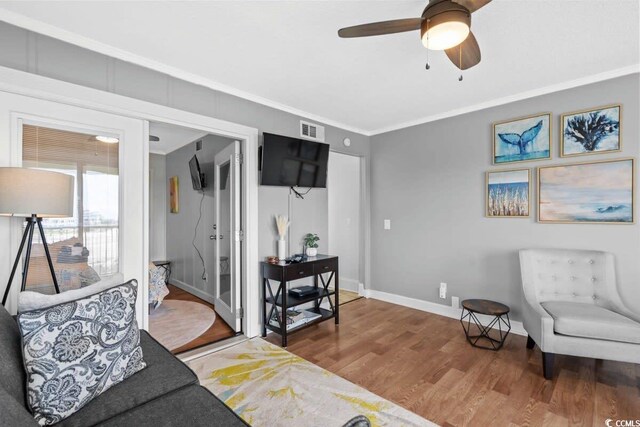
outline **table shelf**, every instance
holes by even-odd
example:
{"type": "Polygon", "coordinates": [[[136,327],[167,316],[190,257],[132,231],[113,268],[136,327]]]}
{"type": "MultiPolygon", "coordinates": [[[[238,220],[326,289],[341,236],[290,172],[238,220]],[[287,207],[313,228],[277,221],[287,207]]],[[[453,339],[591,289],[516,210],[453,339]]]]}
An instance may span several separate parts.
{"type": "MultiPolygon", "coordinates": [[[[319,292],[309,296],[303,297],[297,297],[287,293],[287,307],[289,308],[315,301],[330,296],[335,295],[335,290],[332,290],[327,293],[319,288],[319,292]]],[[[282,295],[279,295],[275,304],[280,307],[282,306],[282,295]]],[[[274,298],[268,297],[266,301],[270,304],[273,304],[274,298]]]]}
{"type": "Polygon", "coordinates": [[[262,336],[266,337],[268,330],[278,333],[282,339],[282,346],[286,347],[289,334],[317,324],[327,320],[334,319],[336,325],[339,324],[339,289],[338,256],[319,255],[315,257],[310,257],[303,262],[287,264],[283,263],[273,264],[265,262],[261,263],[263,282],[263,315],[262,336]],[[290,308],[313,302],[314,307],[305,309],[321,315],[321,317],[288,330],[270,324],[270,320],[274,315],[277,319],[290,308]],[[288,291],[287,283],[304,278],[313,278],[314,285],[318,290],[317,294],[301,297],[292,296],[287,293],[286,298],[283,298],[283,293],[288,291]],[[328,300],[331,310],[319,306],[325,298],[328,300]],[[333,280],[333,288],[329,287],[333,280]],[[330,300],[333,295],[334,301],[330,300]],[[273,285],[270,281],[274,281],[273,285]]]}

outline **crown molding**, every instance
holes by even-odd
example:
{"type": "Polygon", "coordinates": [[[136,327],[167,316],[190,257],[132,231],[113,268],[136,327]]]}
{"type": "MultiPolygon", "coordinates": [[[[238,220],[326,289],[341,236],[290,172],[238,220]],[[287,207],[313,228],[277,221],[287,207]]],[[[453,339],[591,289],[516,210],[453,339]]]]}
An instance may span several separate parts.
{"type": "Polygon", "coordinates": [[[282,111],[305,119],[370,137],[370,132],[359,128],[315,114],[250,93],[177,68],[106,44],[23,15],[0,8],[0,20],[15,26],[69,43],[77,46],[165,74],[180,80],[185,81],[282,111]]]}
{"type": "Polygon", "coordinates": [[[625,67],[564,82],[500,98],[458,109],[453,110],[409,121],[386,127],[370,131],[370,136],[378,135],[427,123],[461,115],[502,105],[569,89],[633,74],[640,73],[640,64],[636,64],[631,66],[625,67]]]}
{"type": "Polygon", "coordinates": [[[16,26],[96,52],[168,75],[177,79],[185,81],[282,111],[299,117],[370,137],[406,128],[519,101],[547,94],[590,84],[640,72],[640,64],[637,64],[531,90],[453,110],[424,117],[372,130],[368,130],[346,124],[253,94],[203,77],[94,40],[26,16],[0,8],[0,20],[16,26]]]}

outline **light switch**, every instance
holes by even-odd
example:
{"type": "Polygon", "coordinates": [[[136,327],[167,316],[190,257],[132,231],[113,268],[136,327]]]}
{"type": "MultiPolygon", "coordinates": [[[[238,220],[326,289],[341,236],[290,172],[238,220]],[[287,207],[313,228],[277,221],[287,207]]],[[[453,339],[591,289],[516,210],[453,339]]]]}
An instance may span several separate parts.
{"type": "Polygon", "coordinates": [[[391,228],[391,220],[389,219],[385,219],[384,222],[384,229],[386,230],[390,230],[391,228]]]}

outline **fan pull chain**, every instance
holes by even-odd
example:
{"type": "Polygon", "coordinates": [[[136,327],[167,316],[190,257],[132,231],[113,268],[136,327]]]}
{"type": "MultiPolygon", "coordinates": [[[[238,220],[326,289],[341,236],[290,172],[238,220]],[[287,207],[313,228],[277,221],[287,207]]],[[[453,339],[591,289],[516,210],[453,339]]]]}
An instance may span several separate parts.
{"type": "Polygon", "coordinates": [[[460,46],[459,53],[459,61],[461,72],[461,73],[458,80],[461,82],[462,80],[463,82],[462,65],[462,43],[458,46],[460,46]]]}
{"type": "Polygon", "coordinates": [[[429,63],[429,35],[428,33],[430,20],[427,20],[427,60],[425,68],[427,70],[429,70],[431,67],[429,63]]]}

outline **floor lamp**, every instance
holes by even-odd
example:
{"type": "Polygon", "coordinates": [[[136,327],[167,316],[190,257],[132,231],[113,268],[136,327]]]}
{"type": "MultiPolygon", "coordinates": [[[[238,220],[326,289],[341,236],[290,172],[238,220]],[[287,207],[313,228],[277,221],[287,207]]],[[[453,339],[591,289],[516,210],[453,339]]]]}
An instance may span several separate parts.
{"type": "Polygon", "coordinates": [[[19,261],[26,244],[25,260],[23,267],[21,291],[25,289],[33,239],[34,229],[38,229],[47,260],[56,293],[60,292],[51,257],[41,222],[43,218],[73,217],[74,189],[74,177],[66,174],[55,172],[33,169],[9,167],[0,167],[0,216],[24,217],[27,223],[23,233],[20,245],[2,300],[2,306],[6,304],[9,293],[19,261]]]}

